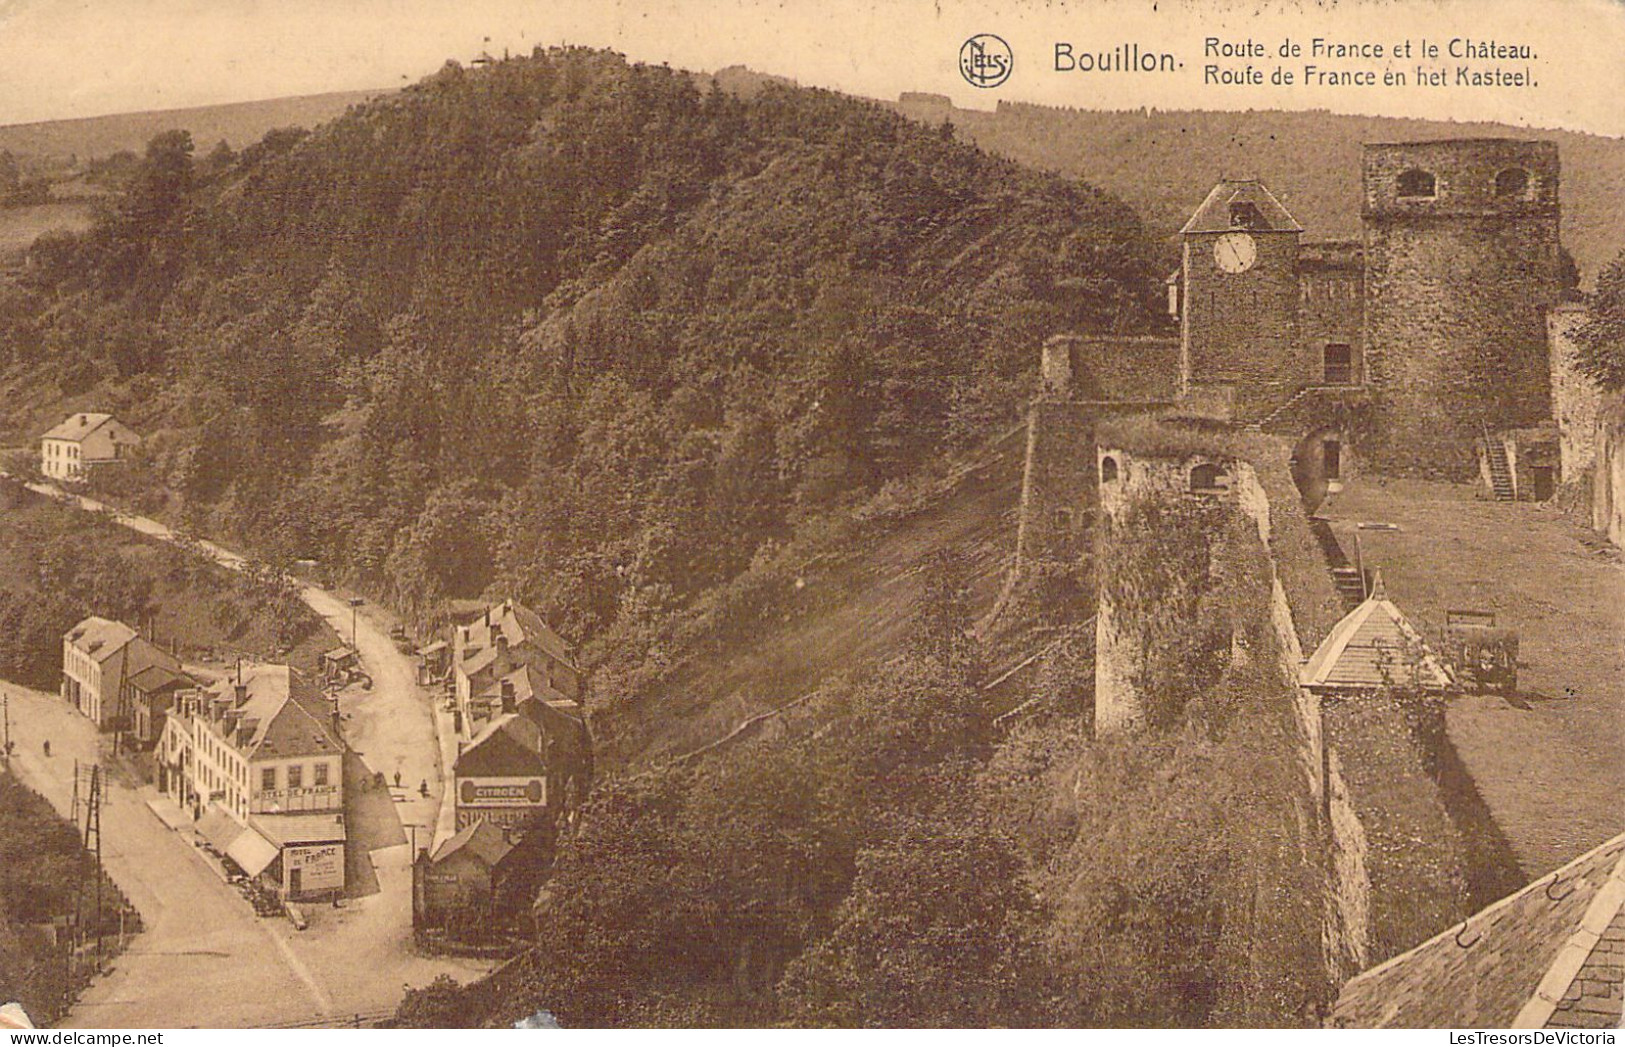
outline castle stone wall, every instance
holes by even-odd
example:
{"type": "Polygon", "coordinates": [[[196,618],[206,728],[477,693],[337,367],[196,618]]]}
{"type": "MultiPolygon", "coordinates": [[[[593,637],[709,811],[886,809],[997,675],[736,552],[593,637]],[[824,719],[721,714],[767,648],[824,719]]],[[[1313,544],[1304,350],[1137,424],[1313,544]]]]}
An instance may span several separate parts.
{"type": "Polygon", "coordinates": [[[1212,249],[1220,234],[1189,234],[1184,243],[1185,309],[1183,319],[1183,365],[1193,384],[1234,387],[1239,418],[1253,418],[1290,397],[1302,371],[1297,324],[1297,309],[1300,293],[1297,269],[1298,239],[1297,232],[1255,231],[1250,233],[1256,244],[1256,261],[1246,272],[1228,273],[1219,268],[1212,249]]]}
{"type": "Polygon", "coordinates": [[[1026,461],[1018,521],[1016,562],[1018,567],[1036,561],[1077,562],[1085,548],[1083,544],[1096,504],[1095,438],[1094,414],[1088,404],[1057,400],[1037,400],[1029,407],[1026,461]]]}
{"type": "Polygon", "coordinates": [[[1592,526],[1617,546],[1625,546],[1625,396],[1615,400],[1611,407],[1603,410],[1597,424],[1593,470],[1592,526]]]}
{"type": "Polygon", "coordinates": [[[1399,694],[1374,694],[1322,699],[1322,719],[1328,753],[1336,762],[1339,780],[1331,784],[1335,805],[1348,807],[1335,815],[1344,824],[1334,838],[1334,866],[1353,879],[1355,866],[1363,867],[1366,883],[1361,901],[1358,882],[1347,885],[1351,915],[1365,908],[1365,962],[1379,963],[1458,923],[1471,909],[1466,879],[1466,846],[1451,818],[1435,776],[1436,753],[1444,738],[1443,707],[1436,699],[1399,694]],[[1350,814],[1360,826],[1357,834],[1346,821],[1350,814]]]}
{"type": "Polygon", "coordinates": [[[1332,384],[1357,384],[1363,381],[1364,273],[1358,245],[1338,243],[1304,244],[1300,252],[1298,326],[1300,344],[1293,373],[1299,384],[1310,385],[1326,383],[1325,348],[1329,343],[1349,346],[1351,361],[1349,381],[1332,384]]]}
{"type": "Polygon", "coordinates": [[[1553,416],[1559,430],[1560,479],[1566,484],[1584,477],[1595,459],[1598,411],[1602,393],[1591,378],[1577,370],[1576,364],[1579,347],[1573,337],[1573,331],[1588,320],[1588,311],[1583,304],[1567,303],[1553,308],[1546,314],[1550,360],[1553,416]]]}

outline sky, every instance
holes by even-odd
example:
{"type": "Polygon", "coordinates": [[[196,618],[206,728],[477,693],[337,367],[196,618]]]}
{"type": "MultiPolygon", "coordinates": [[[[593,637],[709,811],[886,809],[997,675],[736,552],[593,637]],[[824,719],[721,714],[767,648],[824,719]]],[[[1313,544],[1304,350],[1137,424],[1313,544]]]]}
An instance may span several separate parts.
{"type": "MultiPolygon", "coordinates": [[[[445,61],[561,43],[612,47],[637,60],[708,71],[737,63],[811,84],[884,99],[911,90],[948,94],[960,106],[989,108],[1000,99],[1092,108],[1325,108],[1340,112],[1502,122],[1625,136],[1625,0],[885,0],[176,0],[0,0],[0,124],[189,106],[332,91],[402,86],[435,71],[445,61]],[[1535,57],[1482,62],[1528,72],[1529,87],[1221,84],[1206,83],[1207,37],[1230,43],[1257,42],[1267,59],[1225,61],[1233,69],[1283,67],[1299,76],[1310,58],[1277,59],[1288,37],[1308,48],[1314,38],[1391,48],[1410,40],[1412,58],[1383,57],[1356,65],[1413,77],[1421,41],[1469,40],[1530,47],[1535,57]],[[1074,54],[1110,52],[1123,45],[1173,56],[1179,67],[1160,73],[1056,72],[1054,50],[1064,42],[1074,54]],[[992,90],[973,87],[961,77],[958,55],[967,37],[992,32],[1007,41],[1016,63],[1008,80],[992,90]]],[[[1437,62],[1452,79],[1458,62],[1437,62]]]]}

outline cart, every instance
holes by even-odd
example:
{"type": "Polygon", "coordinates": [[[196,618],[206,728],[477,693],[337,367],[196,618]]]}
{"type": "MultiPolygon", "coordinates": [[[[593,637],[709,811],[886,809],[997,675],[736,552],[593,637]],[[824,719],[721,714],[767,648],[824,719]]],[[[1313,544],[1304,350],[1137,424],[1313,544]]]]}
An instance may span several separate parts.
{"type": "Polygon", "coordinates": [[[1477,692],[1494,691],[1507,695],[1516,694],[1519,645],[1519,635],[1515,630],[1498,626],[1494,612],[1475,610],[1448,610],[1446,614],[1445,640],[1446,656],[1450,661],[1458,679],[1464,686],[1470,680],[1477,692]]]}

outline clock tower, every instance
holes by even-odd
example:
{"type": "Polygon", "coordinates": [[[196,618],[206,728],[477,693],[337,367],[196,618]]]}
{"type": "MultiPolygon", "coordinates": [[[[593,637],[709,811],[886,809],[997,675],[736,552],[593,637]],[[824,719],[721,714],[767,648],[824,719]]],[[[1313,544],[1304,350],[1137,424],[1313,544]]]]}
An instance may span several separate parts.
{"type": "Polygon", "coordinates": [[[1290,397],[1300,385],[1301,365],[1297,333],[1299,292],[1298,265],[1300,226],[1263,184],[1255,180],[1224,179],[1215,187],[1182,230],[1181,392],[1230,397],[1234,421],[1253,421],[1290,397]]]}

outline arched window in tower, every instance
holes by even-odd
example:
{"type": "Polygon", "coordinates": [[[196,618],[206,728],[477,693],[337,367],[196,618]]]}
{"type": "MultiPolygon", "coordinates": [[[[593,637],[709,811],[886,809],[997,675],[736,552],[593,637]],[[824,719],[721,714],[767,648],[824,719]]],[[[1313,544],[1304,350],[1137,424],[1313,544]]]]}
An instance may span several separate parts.
{"type": "Polygon", "coordinates": [[[1261,212],[1254,203],[1246,201],[1230,203],[1230,223],[1232,228],[1247,229],[1261,229],[1265,226],[1261,212]]]}
{"type": "Polygon", "coordinates": [[[1189,478],[1190,492],[1213,494],[1224,490],[1228,487],[1227,479],[1218,465],[1210,463],[1201,463],[1191,469],[1189,478]]]}
{"type": "Polygon", "coordinates": [[[1101,458],[1100,469],[1100,482],[1104,484],[1114,482],[1119,478],[1119,467],[1115,458],[1109,455],[1101,458]]]}
{"type": "Polygon", "coordinates": [[[1521,199],[1527,195],[1530,184],[1529,172],[1519,168],[1510,168],[1497,173],[1494,182],[1494,194],[1497,198],[1508,199],[1521,199]]]}
{"type": "Polygon", "coordinates": [[[1432,198],[1436,196],[1436,180],[1434,175],[1424,170],[1413,168],[1402,173],[1397,180],[1397,193],[1400,198],[1432,198]]]}

